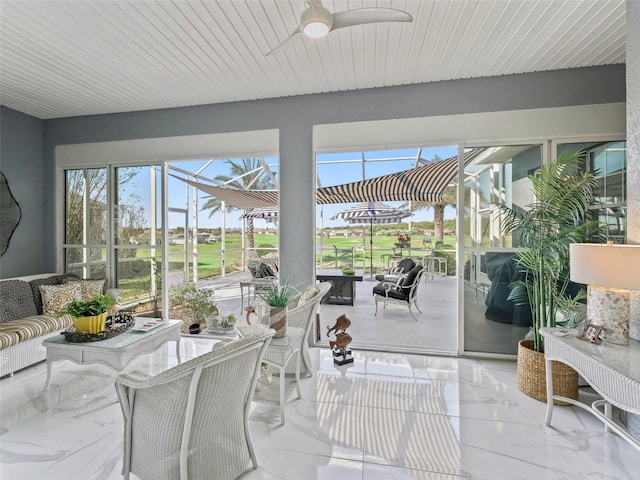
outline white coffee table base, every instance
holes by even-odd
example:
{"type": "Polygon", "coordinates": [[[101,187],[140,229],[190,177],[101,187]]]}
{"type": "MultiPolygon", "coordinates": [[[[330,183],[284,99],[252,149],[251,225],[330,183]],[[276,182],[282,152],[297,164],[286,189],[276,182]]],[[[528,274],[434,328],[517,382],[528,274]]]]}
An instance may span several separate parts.
{"type": "MultiPolygon", "coordinates": [[[[62,336],[49,338],[42,342],[46,349],[47,365],[47,376],[44,389],[49,390],[52,373],[52,363],[57,360],[65,359],[81,365],[93,363],[103,364],[117,371],[124,369],[133,359],[142,354],[151,353],[170,341],[176,341],[176,353],[179,364],[181,361],[179,347],[181,337],[180,333],[182,321],[178,320],[169,320],[164,324],[146,332],[137,332],[129,331],[113,338],[97,342],[75,343],[66,342],[62,336]]],[[[149,318],[136,318],[136,324],[149,321],[149,318]]]]}

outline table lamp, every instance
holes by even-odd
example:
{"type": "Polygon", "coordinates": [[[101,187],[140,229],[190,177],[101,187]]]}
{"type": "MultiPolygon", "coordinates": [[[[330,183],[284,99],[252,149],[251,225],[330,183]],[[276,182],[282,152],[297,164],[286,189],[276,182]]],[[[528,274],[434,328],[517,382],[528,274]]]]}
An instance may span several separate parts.
{"type": "MultiPolygon", "coordinates": [[[[620,345],[629,345],[629,333],[630,317],[640,315],[636,304],[632,307],[631,300],[632,296],[630,290],[640,290],[640,245],[616,245],[610,244],[570,244],[570,280],[588,285],[587,302],[587,321],[603,327],[602,340],[608,343],[620,345]]],[[[632,320],[640,321],[639,317],[632,320]]]]}

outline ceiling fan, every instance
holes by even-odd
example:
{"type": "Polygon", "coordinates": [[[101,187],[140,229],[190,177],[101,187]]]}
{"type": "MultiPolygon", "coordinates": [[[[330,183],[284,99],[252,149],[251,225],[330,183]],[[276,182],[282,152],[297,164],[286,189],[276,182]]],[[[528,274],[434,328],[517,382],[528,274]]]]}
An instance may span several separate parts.
{"type": "Polygon", "coordinates": [[[295,37],[301,34],[314,39],[322,38],[332,31],[342,28],[371,23],[384,22],[411,22],[414,18],[408,13],[397,9],[373,7],[355,9],[332,13],[322,5],[320,0],[308,0],[308,6],[301,15],[298,27],[288,38],[275,48],[266,54],[267,56],[279,52],[287,47],[295,37]]]}

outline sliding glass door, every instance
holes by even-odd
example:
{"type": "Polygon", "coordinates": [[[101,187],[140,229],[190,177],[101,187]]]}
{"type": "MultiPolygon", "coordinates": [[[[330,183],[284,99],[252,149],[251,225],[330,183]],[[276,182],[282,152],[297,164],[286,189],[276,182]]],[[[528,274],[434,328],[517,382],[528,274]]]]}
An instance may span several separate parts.
{"type": "Polygon", "coordinates": [[[502,234],[502,224],[497,205],[501,204],[523,210],[534,201],[527,176],[538,172],[543,158],[541,145],[490,146],[473,150],[466,159],[462,184],[464,191],[464,202],[462,211],[464,227],[463,248],[463,290],[464,351],[497,354],[516,354],[517,342],[525,336],[531,324],[531,319],[527,307],[516,306],[508,299],[510,283],[516,279],[514,255],[518,240],[502,234]]]}

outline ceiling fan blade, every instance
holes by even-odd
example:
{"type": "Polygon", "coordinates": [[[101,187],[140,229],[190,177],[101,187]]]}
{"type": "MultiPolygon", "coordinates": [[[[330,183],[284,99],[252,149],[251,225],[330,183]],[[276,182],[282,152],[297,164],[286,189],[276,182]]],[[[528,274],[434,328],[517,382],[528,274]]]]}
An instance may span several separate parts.
{"type": "Polygon", "coordinates": [[[268,56],[279,52],[288,47],[291,42],[295,37],[301,33],[300,29],[298,28],[297,30],[293,32],[290,36],[279,45],[266,54],[265,56],[268,56]]]}
{"type": "Polygon", "coordinates": [[[400,10],[387,8],[363,8],[337,12],[333,14],[333,23],[332,30],[364,24],[383,22],[411,22],[413,19],[409,13],[400,10]]]}

